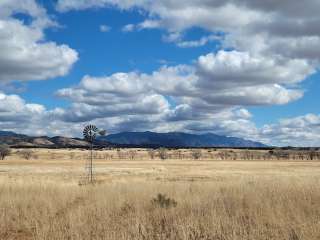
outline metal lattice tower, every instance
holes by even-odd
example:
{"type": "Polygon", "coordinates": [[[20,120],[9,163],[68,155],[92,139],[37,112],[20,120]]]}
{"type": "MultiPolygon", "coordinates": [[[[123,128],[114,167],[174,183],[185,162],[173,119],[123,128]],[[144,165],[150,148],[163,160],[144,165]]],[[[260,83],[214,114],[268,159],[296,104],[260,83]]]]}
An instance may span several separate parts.
{"type": "Polygon", "coordinates": [[[94,179],[93,168],[93,147],[94,141],[97,136],[97,134],[101,135],[105,135],[106,132],[104,130],[100,131],[99,130],[95,125],[89,125],[85,127],[83,131],[83,135],[86,141],[88,141],[90,144],[90,156],[87,163],[86,162],[87,180],[91,183],[93,183],[94,179]]]}

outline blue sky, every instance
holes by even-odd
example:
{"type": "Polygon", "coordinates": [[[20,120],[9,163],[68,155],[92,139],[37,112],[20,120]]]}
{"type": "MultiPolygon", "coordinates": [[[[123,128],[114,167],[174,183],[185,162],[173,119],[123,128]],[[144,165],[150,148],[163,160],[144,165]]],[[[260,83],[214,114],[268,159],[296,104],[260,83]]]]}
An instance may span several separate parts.
{"type": "MultiPolygon", "coordinates": [[[[142,21],[143,17],[140,13],[135,11],[123,12],[117,9],[90,9],[87,11],[60,13],[54,9],[52,3],[45,5],[50,13],[55,15],[55,19],[61,24],[60,28],[47,29],[46,38],[60,44],[67,44],[78,51],[80,57],[79,59],[67,76],[46,80],[48,81],[36,81],[28,83],[28,90],[22,94],[27,101],[45,103],[47,107],[51,108],[67,104],[67,102],[55,97],[53,93],[58,89],[77,84],[84,75],[101,76],[110,75],[117,72],[121,72],[138,71],[147,73],[151,73],[163,65],[163,60],[167,65],[190,64],[199,56],[206,53],[215,51],[218,43],[210,43],[202,47],[196,48],[180,48],[173,44],[162,41],[162,36],[166,32],[163,30],[143,30],[135,32],[126,33],[122,32],[122,27],[131,23],[138,23],[142,21]],[[106,25],[111,28],[109,32],[100,32],[100,25],[106,25]]],[[[203,35],[209,33],[199,28],[194,28],[189,30],[186,34],[190,39],[198,39],[203,35]]]]}
{"type": "MultiPolygon", "coordinates": [[[[25,1],[13,0],[0,3],[0,51],[0,100],[0,125],[1,129],[40,135],[66,135],[77,136],[83,126],[89,122],[96,124],[110,132],[151,130],[160,132],[181,131],[198,133],[207,132],[243,137],[277,145],[320,145],[320,120],[318,106],[319,81],[320,37],[315,27],[320,19],[315,10],[318,6],[317,1],[309,1],[302,12],[296,12],[289,1],[267,4],[246,0],[236,2],[158,1],[138,0],[134,1],[116,0],[79,1],[71,0],[45,1],[29,0],[25,1]]],[[[298,2],[295,7],[301,7],[298,2]]]]}

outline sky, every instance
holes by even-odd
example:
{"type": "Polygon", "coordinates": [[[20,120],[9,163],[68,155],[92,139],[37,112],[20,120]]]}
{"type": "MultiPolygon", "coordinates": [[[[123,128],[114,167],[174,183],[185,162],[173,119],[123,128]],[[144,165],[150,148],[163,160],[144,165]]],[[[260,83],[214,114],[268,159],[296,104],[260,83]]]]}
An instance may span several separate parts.
{"type": "Polygon", "coordinates": [[[46,135],[80,136],[85,124],[94,124],[110,133],[125,131],[147,131],[164,132],[179,131],[199,134],[208,132],[260,141],[266,144],[281,146],[320,146],[319,83],[320,49],[320,4],[318,0],[300,1],[284,0],[280,1],[268,0],[263,1],[249,0],[147,0],[0,0],[0,129],[37,136],[46,135]]]}

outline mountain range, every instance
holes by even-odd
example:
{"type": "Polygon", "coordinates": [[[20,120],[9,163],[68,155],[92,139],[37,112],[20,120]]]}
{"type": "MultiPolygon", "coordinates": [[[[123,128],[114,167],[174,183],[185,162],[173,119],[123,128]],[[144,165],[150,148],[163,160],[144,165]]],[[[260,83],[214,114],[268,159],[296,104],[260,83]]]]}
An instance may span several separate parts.
{"type": "Polygon", "coordinates": [[[180,132],[158,133],[152,132],[146,131],[148,132],[124,132],[115,134],[111,134],[100,138],[99,139],[115,144],[130,145],[142,146],[159,147],[247,147],[260,148],[267,146],[261,143],[234,137],[230,137],[222,136],[210,133],[198,135],[199,134],[191,134],[180,132]]]}
{"type": "MultiPolygon", "coordinates": [[[[245,147],[260,148],[267,147],[264,144],[240,138],[223,136],[210,133],[198,135],[179,132],[159,133],[152,132],[146,131],[148,132],[125,132],[98,137],[94,144],[101,147],[120,146],[151,147],[197,147],[245,147]]],[[[76,138],[70,138],[58,136],[54,137],[40,136],[42,137],[33,137],[8,131],[0,131],[0,143],[4,143],[16,147],[48,147],[52,148],[75,147],[88,147],[89,143],[82,139],[76,138]]]]}

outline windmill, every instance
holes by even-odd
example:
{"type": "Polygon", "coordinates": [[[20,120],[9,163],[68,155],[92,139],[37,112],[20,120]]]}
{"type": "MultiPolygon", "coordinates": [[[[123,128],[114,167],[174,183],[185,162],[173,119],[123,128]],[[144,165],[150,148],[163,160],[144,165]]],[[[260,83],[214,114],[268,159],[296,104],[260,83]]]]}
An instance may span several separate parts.
{"type": "Polygon", "coordinates": [[[87,165],[88,177],[88,181],[89,179],[90,183],[93,183],[93,145],[94,141],[98,135],[104,136],[106,133],[106,131],[104,130],[100,130],[94,125],[88,125],[84,128],[83,132],[83,136],[87,142],[88,141],[90,144],[90,155],[89,162],[87,165]]]}

